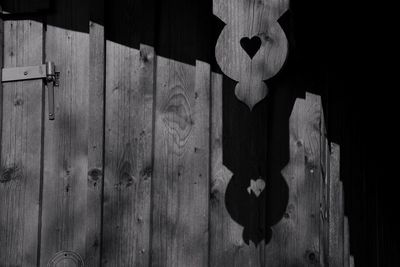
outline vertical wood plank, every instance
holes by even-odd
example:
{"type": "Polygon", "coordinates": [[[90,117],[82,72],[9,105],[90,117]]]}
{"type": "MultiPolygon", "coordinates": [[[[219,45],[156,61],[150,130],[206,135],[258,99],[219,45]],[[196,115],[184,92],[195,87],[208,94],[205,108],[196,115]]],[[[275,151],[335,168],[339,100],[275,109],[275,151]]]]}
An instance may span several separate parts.
{"type": "MultiPolygon", "coordinates": [[[[55,62],[56,68],[61,72],[60,81],[60,86],[55,88],[55,120],[51,121],[45,117],[43,199],[41,257],[41,265],[56,266],[61,262],[69,266],[83,266],[86,246],[86,212],[88,177],[88,145],[89,79],[89,33],[79,32],[48,25],[46,35],[46,60],[55,62]]],[[[80,5],[70,5],[63,1],[57,2],[57,7],[55,15],[63,18],[71,24],[76,23],[82,18],[77,15],[78,8],[85,8],[80,5]]]]}
{"type": "MultiPolygon", "coordinates": [[[[43,91],[43,84],[41,80],[25,81],[3,83],[2,114],[0,189],[0,262],[2,266],[35,266],[37,262],[38,232],[40,201],[41,163],[42,149],[41,145],[42,135],[42,119],[43,107],[42,103],[43,91]]],[[[4,67],[16,67],[43,64],[43,25],[37,22],[21,20],[22,21],[4,21],[4,67]]]]}
{"type": "Polygon", "coordinates": [[[349,234],[349,225],[348,218],[346,215],[344,218],[344,254],[343,258],[344,262],[343,266],[345,267],[349,267],[350,263],[350,253],[349,234]]]}
{"type": "MultiPolygon", "coordinates": [[[[90,68],[89,75],[89,108],[88,159],[88,173],[87,196],[86,233],[86,251],[85,262],[86,266],[100,266],[101,249],[101,232],[102,208],[103,163],[104,105],[105,46],[104,26],[91,21],[89,31],[89,52],[89,64],[90,68]]],[[[101,2],[96,4],[102,4],[101,2]]]]}
{"type": "MultiPolygon", "coordinates": [[[[4,68],[3,67],[4,61],[4,23],[2,17],[0,17],[0,69],[4,68]]],[[[3,94],[2,77],[2,72],[0,72],[0,166],[1,164],[1,144],[2,144],[1,140],[2,136],[2,132],[3,106],[3,94]]],[[[0,13],[3,11],[2,8],[1,4],[0,7],[0,13]]]]}
{"type": "Polygon", "coordinates": [[[354,267],[355,265],[355,261],[353,256],[350,256],[350,267],[354,267]]]}
{"type": "Polygon", "coordinates": [[[259,248],[256,248],[252,242],[250,247],[244,243],[242,235],[243,227],[232,220],[226,209],[225,202],[225,194],[226,188],[232,176],[232,172],[223,165],[223,153],[222,146],[223,142],[222,129],[222,76],[213,72],[211,86],[211,174],[210,217],[210,266],[214,267],[249,266],[261,266],[259,254],[259,248]]]}
{"type": "Polygon", "coordinates": [[[142,44],[139,51],[107,40],[106,51],[106,114],[104,204],[103,261],[104,266],[148,266],[149,262],[150,232],[150,209],[152,172],[153,112],[154,70],[155,58],[154,49],[142,44]]]}
{"type": "Polygon", "coordinates": [[[209,149],[210,69],[209,65],[198,61],[195,67],[163,58],[158,56],[157,69],[155,126],[155,143],[152,218],[153,218],[152,231],[152,266],[194,266],[208,266],[208,232],[209,168],[209,149]]]}
{"type": "Polygon", "coordinates": [[[330,164],[329,187],[329,260],[330,266],[343,266],[343,231],[344,219],[343,196],[343,192],[342,183],[340,180],[340,148],[336,143],[331,143],[330,164]]]}
{"type": "Polygon", "coordinates": [[[290,138],[290,163],[281,171],[289,187],[289,202],[286,213],[282,221],[273,227],[273,233],[271,242],[266,247],[265,266],[311,266],[319,264],[319,241],[320,187],[320,132],[321,108],[321,100],[319,96],[307,93],[305,99],[297,99],[294,106],[289,122],[290,138]]]}
{"type": "Polygon", "coordinates": [[[328,178],[329,174],[329,170],[330,162],[329,164],[330,154],[329,142],[327,136],[325,120],[323,109],[321,109],[321,124],[320,129],[321,133],[320,140],[321,140],[320,147],[321,147],[320,151],[321,181],[321,185],[320,190],[321,200],[320,225],[320,261],[323,266],[329,266],[329,224],[328,220],[329,198],[329,180],[328,178]]]}

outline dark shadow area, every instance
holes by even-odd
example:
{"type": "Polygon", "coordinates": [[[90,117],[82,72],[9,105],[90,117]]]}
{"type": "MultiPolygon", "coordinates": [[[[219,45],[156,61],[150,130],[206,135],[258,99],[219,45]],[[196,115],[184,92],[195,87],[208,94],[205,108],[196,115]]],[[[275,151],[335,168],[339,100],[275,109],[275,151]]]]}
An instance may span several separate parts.
{"type": "Polygon", "coordinates": [[[239,101],[232,92],[236,83],[228,78],[224,77],[223,99],[224,109],[223,117],[224,163],[234,174],[228,185],[226,193],[226,205],[229,213],[235,221],[244,226],[243,237],[247,244],[250,240],[257,244],[263,239],[268,243],[272,234],[271,227],[280,221],[285,213],[289,195],[288,185],[281,174],[281,170],[289,163],[289,119],[296,97],[304,97],[297,89],[286,82],[282,82],[278,85],[272,82],[268,84],[270,91],[269,95],[256,105],[251,112],[247,105],[239,101]],[[265,190],[257,197],[254,193],[249,194],[247,189],[252,180],[262,179],[266,182],[265,190]]]}
{"type": "Polygon", "coordinates": [[[15,14],[21,14],[32,13],[41,12],[49,9],[50,3],[51,0],[32,0],[28,1],[24,0],[1,0],[0,3],[0,7],[1,5],[3,11],[9,12],[15,14]]]}
{"type": "MultiPolygon", "coordinates": [[[[279,21],[289,40],[289,51],[287,61],[279,73],[267,83],[271,90],[269,96],[258,104],[252,112],[234,97],[234,81],[224,76],[223,100],[224,108],[224,162],[235,174],[226,196],[227,207],[234,219],[256,230],[244,232],[244,238],[258,241],[269,236],[268,227],[260,229],[258,225],[270,225],[281,217],[287,202],[287,190],[279,173],[289,160],[288,132],[288,119],[296,97],[304,97],[306,91],[322,96],[329,140],[341,145],[341,178],[344,182],[346,213],[349,218],[351,238],[351,252],[355,257],[357,266],[398,266],[397,254],[400,250],[397,240],[398,228],[393,217],[393,203],[398,203],[395,176],[389,175],[390,170],[396,166],[387,152],[392,147],[395,119],[390,109],[397,104],[392,104],[382,80],[375,82],[382,71],[376,60],[381,54],[377,44],[384,39],[376,28],[375,7],[360,1],[342,2],[312,0],[308,1],[292,0],[290,11],[283,15],[279,21]],[[245,197],[243,189],[250,176],[270,177],[278,190],[268,195],[265,206],[250,199],[239,201],[245,197]],[[246,213],[235,212],[233,206],[246,213]]],[[[174,0],[121,0],[107,1],[104,8],[99,2],[86,0],[1,0],[0,4],[4,10],[14,14],[1,16],[6,19],[45,19],[48,24],[76,31],[88,32],[89,26],[88,19],[106,26],[106,39],[138,50],[140,43],[154,46],[158,55],[194,65],[196,59],[211,63],[213,71],[220,72],[214,57],[215,42],[225,24],[212,14],[212,0],[202,1],[174,0]],[[61,15],[64,8],[75,8],[77,19],[72,23],[70,19],[61,15]]]]}

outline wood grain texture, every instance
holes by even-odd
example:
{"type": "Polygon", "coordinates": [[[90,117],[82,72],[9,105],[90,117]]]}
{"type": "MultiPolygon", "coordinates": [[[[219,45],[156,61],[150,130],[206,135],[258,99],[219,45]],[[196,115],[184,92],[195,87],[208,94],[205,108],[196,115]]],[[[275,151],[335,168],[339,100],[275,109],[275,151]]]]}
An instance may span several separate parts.
{"type": "MultiPolygon", "coordinates": [[[[0,262],[2,266],[35,266],[37,262],[38,231],[40,196],[41,166],[41,153],[42,119],[43,107],[42,103],[43,91],[43,82],[39,80],[3,83],[2,114],[0,188],[0,262]]],[[[37,22],[21,20],[22,21],[4,21],[4,67],[19,67],[29,65],[40,65],[43,61],[43,25],[37,22]]]]}
{"type": "Polygon", "coordinates": [[[321,108],[321,100],[319,96],[307,93],[305,99],[297,99],[294,106],[289,120],[290,140],[290,163],[281,171],[289,187],[289,202],[285,216],[276,226],[273,226],[273,233],[271,242],[266,247],[266,262],[265,266],[310,266],[319,265],[319,241],[320,185],[321,176],[320,171],[320,132],[321,108]]]}
{"type": "Polygon", "coordinates": [[[321,201],[320,220],[320,261],[323,266],[329,266],[329,223],[328,219],[329,201],[329,187],[330,151],[329,142],[327,136],[326,128],[325,117],[323,110],[322,109],[321,116],[321,121],[320,130],[321,134],[320,139],[321,140],[320,145],[320,156],[321,178],[320,197],[321,201]]]}
{"type": "Polygon", "coordinates": [[[284,32],[277,21],[282,14],[289,8],[289,0],[239,0],[233,1],[213,0],[213,13],[223,21],[226,25],[218,38],[215,50],[215,54],[217,62],[223,72],[228,76],[238,82],[235,89],[235,93],[238,99],[242,101],[248,105],[250,109],[267,95],[268,91],[266,84],[263,81],[273,77],[281,68],[285,62],[288,48],[287,40],[284,32]],[[262,43],[252,59],[241,45],[240,41],[244,37],[252,38],[254,36],[258,37],[262,43]]]}
{"type": "Polygon", "coordinates": [[[211,174],[210,217],[209,219],[210,223],[210,266],[218,267],[245,266],[262,266],[263,258],[260,259],[260,247],[256,248],[253,243],[250,247],[244,243],[242,235],[243,227],[236,223],[230,216],[226,209],[225,202],[225,194],[226,188],[232,176],[232,172],[223,165],[223,153],[222,146],[223,142],[222,129],[222,114],[223,110],[222,103],[222,76],[218,74],[213,74],[211,85],[211,174]]]}
{"type": "MultiPolygon", "coordinates": [[[[104,40],[104,27],[91,22],[89,34],[48,26],[46,34],[46,60],[54,61],[61,74],[60,87],[55,88],[56,121],[47,121],[47,101],[42,80],[5,83],[0,94],[0,159],[0,266],[84,266],[214,266],[280,266],[284,267],[313,266],[354,266],[354,258],[349,255],[348,219],[344,217],[344,197],[339,175],[340,147],[333,143],[331,148],[327,140],[320,96],[306,93],[306,98],[297,100],[290,118],[290,162],[282,172],[289,186],[290,198],[286,214],[280,223],[273,227],[273,237],[269,244],[247,245],[243,242],[242,227],[232,220],[226,209],[225,191],[232,174],[223,164],[222,107],[222,75],[211,73],[209,64],[197,61],[195,66],[156,56],[153,47],[141,45],[139,50],[104,40]],[[41,210],[40,187],[42,183],[43,189],[41,210]]],[[[4,63],[6,67],[43,64],[43,26],[39,22],[21,21],[6,21],[4,34],[0,28],[0,39],[5,36],[4,63]]],[[[74,21],[73,11],[67,9],[68,19],[74,21]]],[[[279,2],[283,11],[286,1],[274,0],[274,4],[279,2]]],[[[225,6],[226,2],[214,0],[214,4],[225,6]]]]}
{"type": "MultiPolygon", "coordinates": [[[[88,135],[89,91],[89,34],[68,30],[48,25],[46,35],[46,60],[55,62],[56,67],[61,73],[60,86],[55,88],[55,121],[45,120],[44,153],[44,173],[42,215],[41,264],[55,266],[58,260],[69,266],[79,266],[74,258],[85,257],[87,187],[88,183],[88,139],[88,135]]],[[[79,18],[75,15],[77,6],[67,6],[62,11],[66,19],[72,23],[79,18]]]]}
{"type": "Polygon", "coordinates": [[[200,266],[206,266],[208,262],[208,245],[209,157],[209,137],[210,120],[209,116],[210,102],[210,68],[208,64],[196,60],[196,67],[163,58],[158,56],[157,67],[155,126],[155,145],[152,214],[152,266],[200,266]]]}
{"type": "Polygon", "coordinates": [[[103,266],[148,266],[149,262],[150,238],[150,207],[151,195],[153,127],[152,123],[153,109],[154,73],[155,56],[153,48],[143,45],[138,50],[107,41],[106,48],[106,111],[104,205],[103,266]]]}
{"type": "Polygon", "coordinates": [[[329,260],[330,266],[343,266],[343,251],[344,215],[343,194],[343,190],[342,183],[340,180],[340,148],[336,143],[331,143],[330,156],[329,195],[329,260]]]}
{"type": "Polygon", "coordinates": [[[100,266],[101,248],[102,197],[103,171],[104,113],[104,98],[105,52],[104,26],[98,24],[90,21],[89,42],[89,63],[90,67],[89,76],[89,115],[88,149],[87,198],[86,229],[86,253],[85,260],[86,266],[100,266]]]}

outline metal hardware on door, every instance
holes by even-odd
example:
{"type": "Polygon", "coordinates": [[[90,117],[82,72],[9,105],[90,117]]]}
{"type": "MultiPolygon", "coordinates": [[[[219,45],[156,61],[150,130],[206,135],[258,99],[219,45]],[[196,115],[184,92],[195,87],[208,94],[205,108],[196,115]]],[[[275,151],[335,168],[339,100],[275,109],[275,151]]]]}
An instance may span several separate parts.
{"type": "Polygon", "coordinates": [[[60,72],[55,71],[55,64],[50,61],[44,64],[36,66],[19,67],[9,68],[2,68],[2,82],[20,81],[24,80],[39,79],[45,79],[46,84],[48,89],[48,100],[49,120],[54,120],[55,116],[54,107],[54,86],[59,87],[59,80],[60,72]]]}
{"type": "Polygon", "coordinates": [[[49,120],[53,120],[55,119],[54,108],[54,86],[58,86],[59,84],[59,73],[55,72],[55,66],[53,62],[46,62],[46,82],[48,89],[48,102],[49,120]]]}

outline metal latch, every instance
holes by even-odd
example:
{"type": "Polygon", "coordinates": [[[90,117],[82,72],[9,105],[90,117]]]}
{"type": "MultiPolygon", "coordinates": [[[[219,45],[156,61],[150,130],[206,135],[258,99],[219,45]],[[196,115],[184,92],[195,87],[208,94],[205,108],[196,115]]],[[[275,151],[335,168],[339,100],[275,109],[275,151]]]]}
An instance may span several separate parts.
{"type": "Polygon", "coordinates": [[[49,118],[50,120],[54,120],[55,116],[54,111],[54,86],[59,87],[59,80],[60,72],[55,71],[55,67],[54,63],[50,61],[38,66],[17,67],[11,68],[2,68],[2,82],[7,82],[27,80],[36,79],[44,79],[48,89],[48,96],[49,118]]]}
{"type": "Polygon", "coordinates": [[[55,66],[53,62],[46,62],[46,82],[48,89],[48,94],[49,120],[53,120],[55,119],[54,108],[54,86],[58,87],[59,85],[59,72],[55,72],[55,66]]]}

